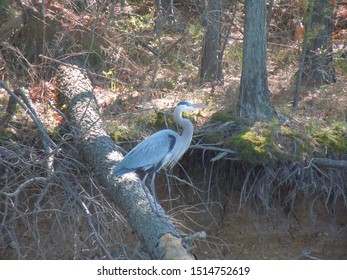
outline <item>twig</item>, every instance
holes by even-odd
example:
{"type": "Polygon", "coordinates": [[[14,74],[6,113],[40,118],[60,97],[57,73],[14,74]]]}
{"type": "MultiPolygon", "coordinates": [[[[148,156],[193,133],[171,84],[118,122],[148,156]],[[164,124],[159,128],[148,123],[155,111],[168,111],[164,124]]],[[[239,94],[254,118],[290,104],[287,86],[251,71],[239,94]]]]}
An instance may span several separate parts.
{"type": "Polygon", "coordinates": [[[101,15],[103,8],[104,10],[105,4],[107,2],[102,1],[100,6],[97,10],[95,16],[95,18],[93,24],[91,35],[91,40],[88,53],[84,61],[84,67],[82,68],[86,68],[86,65],[88,64],[90,53],[91,55],[94,46],[94,42],[96,34],[97,34],[96,29],[96,27],[98,23],[100,20],[100,13],[101,15]]]}
{"type": "Polygon", "coordinates": [[[15,89],[15,94],[20,96],[23,99],[24,103],[35,117],[34,121],[42,137],[41,141],[45,150],[47,156],[46,165],[47,176],[49,180],[52,176],[54,171],[53,162],[54,164],[54,159],[52,145],[55,149],[57,147],[55,143],[52,141],[47,132],[45,128],[37,114],[36,111],[33,106],[31,101],[27,96],[26,90],[22,89],[17,89],[16,91],[15,89]]]}
{"type": "Polygon", "coordinates": [[[100,36],[104,36],[103,35],[107,29],[109,25],[111,22],[111,21],[114,17],[115,7],[119,0],[116,0],[112,1],[112,6],[111,6],[109,15],[107,20],[101,32],[100,31],[100,36]]]}
{"type": "Polygon", "coordinates": [[[30,101],[26,96],[25,91],[24,89],[20,89],[16,90],[17,95],[9,89],[5,83],[1,80],[0,79],[0,84],[8,93],[12,98],[16,100],[16,101],[30,116],[34,122],[41,134],[44,140],[43,144],[44,146],[48,145],[52,145],[53,147],[57,147],[55,143],[52,141],[42,123],[38,117],[35,110],[32,106],[30,101]],[[23,99],[24,103],[20,100],[17,94],[21,96],[23,99]]]}
{"type": "Polygon", "coordinates": [[[221,148],[213,146],[208,145],[204,145],[196,144],[189,147],[192,148],[203,149],[204,151],[208,150],[221,152],[219,154],[211,159],[210,162],[214,162],[223,158],[229,154],[238,154],[237,152],[229,149],[221,148]]]}
{"type": "Polygon", "coordinates": [[[72,195],[79,205],[85,214],[88,222],[88,224],[92,234],[99,245],[101,249],[110,260],[113,259],[113,258],[106,246],[99,233],[95,227],[93,223],[93,217],[88,208],[81,198],[80,195],[73,191],[73,189],[69,186],[69,182],[67,182],[66,178],[60,172],[58,176],[62,182],[64,186],[64,190],[68,193],[72,195]]]}
{"type": "MultiPolygon", "coordinates": [[[[87,69],[83,68],[79,68],[79,67],[75,65],[71,65],[68,63],[66,63],[61,60],[53,58],[40,54],[39,56],[41,59],[45,59],[51,61],[55,63],[59,63],[61,65],[68,66],[74,69],[78,69],[84,73],[92,76],[102,78],[111,80],[111,79],[118,83],[122,85],[129,85],[129,83],[124,82],[114,77],[111,78],[105,77],[105,75],[94,73],[96,72],[88,71],[87,69]]],[[[84,52],[86,53],[78,53],[74,54],[77,56],[79,56],[82,54],[86,54],[89,52],[84,52]]],[[[70,56],[63,59],[71,59],[74,55],[70,54],[70,56]]]]}
{"type": "Polygon", "coordinates": [[[47,132],[44,126],[38,116],[33,106],[31,100],[27,96],[25,89],[17,89],[13,93],[1,79],[0,84],[8,93],[29,115],[32,119],[40,133],[42,137],[41,141],[48,157],[46,162],[47,166],[47,174],[48,178],[51,178],[53,171],[53,162],[54,160],[52,147],[57,148],[56,144],[52,141],[47,132]],[[18,96],[22,98],[23,102],[22,102],[18,96]]]}
{"type": "Polygon", "coordinates": [[[287,48],[295,50],[300,50],[300,46],[296,46],[295,44],[295,46],[283,44],[271,42],[268,42],[267,45],[279,47],[287,48]]]}
{"type": "Polygon", "coordinates": [[[35,177],[33,178],[32,178],[19,185],[15,191],[11,193],[3,192],[5,191],[0,191],[0,195],[8,197],[14,197],[18,196],[19,193],[25,188],[29,186],[34,182],[42,183],[46,183],[47,182],[47,178],[43,177],[35,177]]]}
{"type": "Polygon", "coordinates": [[[194,149],[198,149],[209,150],[223,152],[233,154],[237,154],[237,152],[229,149],[221,148],[213,146],[207,145],[203,145],[197,144],[195,145],[191,145],[190,148],[194,149]]]}
{"type": "Polygon", "coordinates": [[[8,101],[5,113],[3,118],[1,119],[0,120],[0,126],[7,127],[8,124],[12,119],[15,112],[17,102],[16,101],[11,95],[8,101]]]}
{"type": "Polygon", "coordinates": [[[230,23],[227,30],[226,35],[224,38],[225,39],[222,45],[221,44],[221,49],[219,53],[218,54],[218,60],[222,63],[224,55],[224,54],[227,44],[232,37],[230,36],[232,32],[231,31],[231,30],[234,25],[234,20],[236,16],[237,6],[237,0],[233,1],[232,7],[231,7],[233,11],[231,16],[230,19],[230,23]]]}
{"type": "MultiPolygon", "coordinates": [[[[187,181],[176,176],[171,174],[167,174],[167,176],[173,178],[178,181],[188,185],[193,188],[194,191],[198,190],[195,193],[199,198],[203,203],[204,207],[205,207],[207,212],[208,212],[215,223],[217,226],[218,224],[218,223],[214,217],[212,213],[208,207],[206,203],[203,202],[204,201],[199,192],[204,192],[193,184],[187,181]]],[[[184,168],[182,168],[182,170],[187,176],[189,178],[187,173],[186,172],[184,168]]]]}
{"type": "Polygon", "coordinates": [[[106,247],[102,238],[99,234],[95,227],[94,228],[93,220],[92,216],[87,206],[86,205],[79,196],[75,196],[75,197],[77,201],[80,205],[82,209],[85,213],[87,217],[88,224],[91,230],[94,237],[98,243],[102,250],[109,259],[113,259],[112,255],[110,253],[106,247]]]}
{"type": "Polygon", "coordinates": [[[270,30],[270,25],[273,13],[273,10],[274,0],[270,0],[268,11],[267,18],[267,23],[266,25],[267,29],[266,33],[267,31],[267,36],[268,38],[269,28],[270,30]]]}
{"type": "Polygon", "coordinates": [[[226,152],[222,152],[220,153],[216,156],[211,159],[210,162],[214,162],[223,158],[227,155],[229,154],[226,152]]]}
{"type": "Polygon", "coordinates": [[[161,56],[160,55],[159,51],[154,49],[154,48],[151,47],[146,43],[137,37],[135,36],[130,35],[131,38],[137,43],[143,47],[147,49],[157,57],[161,56]]]}
{"type": "Polygon", "coordinates": [[[192,183],[180,178],[176,176],[171,174],[167,174],[167,176],[176,180],[187,185],[191,187],[195,190],[196,190],[200,192],[204,192],[201,190],[193,184],[192,183]]]}
{"type": "Polygon", "coordinates": [[[205,231],[200,231],[196,232],[192,234],[185,237],[184,240],[199,240],[206,239],[207,237],[207,235],[205,231]]]}
{"type": "Polygon", "coordinates": [[[174,47],[184,39],[186,35],[185,34],[183,35],[174,42],[167,48],[163,54],[161,54],[161,59],[165,58],[174,48],[174,47]]]}
{"type": "Polygon", "coordinates": [[[28,72],[29,76],[33,76],[32,75],[29,70],[32,70],[36,76],[36,71],[34,66],[30,63],[22,52],[16,47],[15,47],[7,42],[2,42],[2,45],[12,51],[16,53],[15,54],[23,60],[24,60],[27,65],[29,66],[28,68],[26,67],[22,64],[23,68],[28,72]]]}

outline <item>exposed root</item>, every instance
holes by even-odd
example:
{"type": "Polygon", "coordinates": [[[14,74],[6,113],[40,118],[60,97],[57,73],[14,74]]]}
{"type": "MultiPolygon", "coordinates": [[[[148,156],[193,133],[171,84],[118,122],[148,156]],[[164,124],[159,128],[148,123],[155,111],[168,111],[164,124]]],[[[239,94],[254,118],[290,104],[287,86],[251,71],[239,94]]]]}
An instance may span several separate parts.
{"type": "Polygon", "coordinates": [[[290,214],[299,195],[311,203],[310,209],[313,209],[315,203],[322,200],[328,210],[333,212],[339,202],[347,209],[347,174],[343,169],[339,168],[326,167],[317,165],[312,162],[306,166],[293,163],[273,165],[252,165],[241,160],[229,159],[223,159],[215,161],[217,151],[204,151],[205,152],[194,151],[193,156],[186,157],[183,166],[189,166],[194,162],[201,161],[202,167],[192,174],[191,172],[187,171],[190,175],[191,182],[199,182],[199,193],[201,198],[205,203],[211,199],[211,191],[213,191],[213,198],[223,206],[231,193],[239,193],[239,210],[250,205],[257,205],[266,211],[270,211],[278,206],[290,214]]]}

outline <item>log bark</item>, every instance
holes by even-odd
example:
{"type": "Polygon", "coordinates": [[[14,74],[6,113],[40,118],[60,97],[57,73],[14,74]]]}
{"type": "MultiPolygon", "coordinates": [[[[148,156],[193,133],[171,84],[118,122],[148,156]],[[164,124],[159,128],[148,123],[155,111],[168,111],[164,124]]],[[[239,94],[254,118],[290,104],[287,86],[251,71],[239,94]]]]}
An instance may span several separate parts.
{"type": "Polygon", "coordinates": [[[139,179],[136,174],[132,173],[126,174],[118,178],[114,176],[113,171],[116,165],[122,158],[121,152],[104,130],[98,109],[97,102],[92,92],[92,86],[89,78],[85,75],[83,70],[76,65],[65,65],[59,65],[58,72],[58,77],[60,93],[60,99],[62,103],[67,105],[67,121],[76,146],[90,168],[96,175],[107,191],[109,199],[115,203],[126,217],[131,227],[139,237],[149,255],[153,259],[193,259],[193,257],[185,248],[179,232],[172,224],[168,218],[164,216],[160,217],[152,210],[143,190],[139,179]]]}

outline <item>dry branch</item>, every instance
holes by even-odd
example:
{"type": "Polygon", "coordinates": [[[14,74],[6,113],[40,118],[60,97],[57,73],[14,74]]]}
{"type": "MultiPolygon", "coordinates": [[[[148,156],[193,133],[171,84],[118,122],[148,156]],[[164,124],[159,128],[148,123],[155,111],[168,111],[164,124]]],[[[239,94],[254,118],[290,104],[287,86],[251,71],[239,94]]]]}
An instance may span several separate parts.
{"type": "Polygon", "coordinates": [[[45,148],[51,145],[51,146],[56,147],[55,143],[52,141],[47,132],[45,128],[32,105],[30,100],[26,95],[26,90],[24,89],[18,89],[14,92],[13,92],[7,87],[6,83],[1,80],[0,81],[0,86],[4,88],[8,93],[11,97],[14,100],[28,113],[34,122],[38,129],[43,139],[42,142],[45,148]],[[19,96],[23,98],[23,103],[20,99],[19,96]]]}
{"type": "Polygon", "coordinates": [[[17,103],[27,112],[32,119],[40,133],[41,137],[41,141],[46,153],[47,157],[46,163],[47,171],[47,176],[49,180],[50,180],[54,171],[53,164],[54,160],[53,149],[57,147],[48,134],[46,129],[40,119],[32,103],[30,98],[28,97],[27,90],[23,89],[24,88],[16,89],[13,93],[4,82],[0,80],[0,85],[7,91],[10,96],[9,103],[7,111],[8,115],[4,118],[12,117],[11,114],[14,114],[14,104],[17,103]]]}
{"type": "Polygon", "coordinates": [[[325,158],[313,158],[312,162],[317,165],[320,166],[324,167],[341,168],[346,168],[347,170],[347,160],[336,160],[325,158]]]}
{"type": "Polygon", "coordinates": [[[139,178],[133,173],[127,174],[118,178],[114,176],[113,171],[116,165],[122,158],[120,150],[106,133],[103,127],[100,117],[96,100],[92,93],[93,88],[90,81],[83,70],[73,65],[69,66],[65,65],[60,65],[58,74],[60,90],[60,98],[67,106],[67,120],[76,145],[85,160],[107,190],[109,198],[120,208],[127,218],[132,228],[138,235],[146,250],[153,259],[194,259],[189,252],[184,248],[182,240],[178,231],[166,217],[158,217],[151,207],[142,188],[139,178]]]}
{"type": "Polygon", "coordinates": [[[17,197],[21,191],[27,187],[31,186],[34,183],[38,183],[45,184],[47,183],[47,179],[43,177],[36,177],[32,178],[19,185],[14,192],[8,193],[2,190],[0,190],[0,196],[2,195],[8,197],[17,197]]]}

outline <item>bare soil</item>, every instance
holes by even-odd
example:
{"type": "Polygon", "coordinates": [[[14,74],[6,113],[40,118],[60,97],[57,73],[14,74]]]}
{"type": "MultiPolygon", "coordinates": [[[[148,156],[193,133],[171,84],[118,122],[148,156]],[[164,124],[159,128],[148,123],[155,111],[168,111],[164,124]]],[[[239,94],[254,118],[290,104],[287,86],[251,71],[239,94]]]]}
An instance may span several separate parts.
{"type": "MultiPolygon", "coordinates": [[[[323,200],[314,201],[315,198],[306,200],[298,197],[293,209],[288,213],[281,206],[266,210],[261,206],[250,203],[240,208],[240,193],[234,190],[222,207],[218,202],[209,204],[211,212],[207,211],[204,205],[198,204],[189,204],[183,209],[178,207],[180,213],[175,218],[183,223],[185,227],[199,231],[206,231],[208,239],[195,242],[196,247],[195,252],[199,259],[347,259],[347,210],[342,201],[338,202],[334,210],[328,208],[323,200]]],[[[171,195],[178,200],[187,193],[173,191],[171,195]]],[[[167,191],[159,189],[159,196],[168,196],[167,191]]],[[[191,194],[185,197],[190,197],[195,195],[191,194]]],[[[194,200],[199,200],[196,196],[194,200]]]]}

